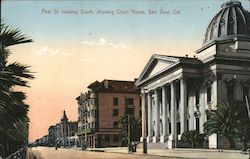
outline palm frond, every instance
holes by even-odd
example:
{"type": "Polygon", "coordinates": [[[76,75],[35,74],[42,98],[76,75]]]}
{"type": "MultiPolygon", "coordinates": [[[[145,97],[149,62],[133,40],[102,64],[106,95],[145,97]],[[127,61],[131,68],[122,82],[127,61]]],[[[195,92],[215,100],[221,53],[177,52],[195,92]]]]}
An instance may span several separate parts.
{"type": "Polygon", "coordinates": [[[4,45],[2,46],[7,47],[12,45],[23,44],[23,43],[32,42],[32,40],[28,38],[24,35],[22,34],[20,29],[16,28],[18,29],[13,29],[8,26],[4,23],[2,23],[1,26],[1,30],[0,41],[1,45],[4,45]]]}

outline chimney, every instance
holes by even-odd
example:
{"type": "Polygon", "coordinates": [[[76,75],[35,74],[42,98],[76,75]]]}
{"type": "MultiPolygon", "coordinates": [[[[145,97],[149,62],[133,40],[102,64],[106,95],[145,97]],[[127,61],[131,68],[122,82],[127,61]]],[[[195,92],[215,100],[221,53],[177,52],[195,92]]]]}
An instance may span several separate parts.
{"type": "Polygon", "coordinates": [[[136,83],[138,79],[139,78],[134,78],[134,88],[137,89],[136,83]]]}
{"type": "Polygon", "coordinates": [[[105,89],[108,89],[109,87],[109,81],[108,80],[104,80],[104,85],[105,89]]]}

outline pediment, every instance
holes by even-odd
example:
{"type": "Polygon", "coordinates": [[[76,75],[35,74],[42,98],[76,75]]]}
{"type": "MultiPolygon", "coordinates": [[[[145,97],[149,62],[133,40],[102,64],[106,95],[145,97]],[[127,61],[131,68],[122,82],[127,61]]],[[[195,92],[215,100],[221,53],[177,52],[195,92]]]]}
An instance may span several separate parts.
{"type": "Polygon", "coordinates": [[[179,60],[178,58],[162,55],[156,55],[156,54],[152,56],[143,70],[139,77],[137,81],[137,85],[138,85],[143,81],[155,76],[156,76],[162,72],[167,70],[167,69],[172,67],[174,65],[179,62],[179,60]]]}

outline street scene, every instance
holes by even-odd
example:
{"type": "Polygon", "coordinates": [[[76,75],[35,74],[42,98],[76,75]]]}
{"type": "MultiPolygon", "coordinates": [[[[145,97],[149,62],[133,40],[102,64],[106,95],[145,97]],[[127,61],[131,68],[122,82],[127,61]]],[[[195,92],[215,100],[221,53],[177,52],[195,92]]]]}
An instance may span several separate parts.
{"type": "MultiPolygon", "coordinates": [[[[110,153],[98,152],[84,151],[68,149],[61,149],[55,150],[54,148],[50,148],[40,147],[39,148],[35,148],[31,150],[32,152],[29,157],[30,158],[42,159],[49,158],[50,158],[52,155],[54,159],[66,159],[75,158],[75,159],[79,158],[98,159],[98,158],[105,159],[143,159],[148,159],[152,158],[152,156],[142,155],[126,154],[122,153],[110,153]]],[[[155,159],[161,159],[166,157],[160,157],[154,156],[155,159]]]]}
{"type": "Polygon", "coordinates": [[[88,151],[84,151],[77,149],[59,149],[55,150],[54,148],[44,147],[35,148],[29,149],[28,154],[29,158],[38,158],[36,159],[45,158],[51,158],[51,156],[56,159],[84,158],[92,159],[113,159],[111,158],[118,159],[116,158],[123,159],[160,159],[164,158],[171,159],[181,159],[179,158],[188,159],[243,159],[248,159],[249,155],[243,154],[239,151],[235,151],[219,150],[205,150],[199,149],[195,150],[189,149],[177,149],[173,150],[161,149],[153,149],[149,150],[148,154],[144,154],[142,149],[140,149],[135,153],[128,153],[126,148],[122,147],[116,148],[105,148],[99,149],[101,148],[89,149],[88,151]]]}
{"type": "Polygon", "coordinates": [[[230,0],[195,1],[191,0],[181,1],[177,0],[169,1],[95,1],[36,1],[23,0],[19,1],[3,0],[1,4],[1,12],[0,97],[0,159],[76,159],[80,158],[95,159],[147,159],[176,158],[199,159],[250,159],[250,0],[230,0]]]}

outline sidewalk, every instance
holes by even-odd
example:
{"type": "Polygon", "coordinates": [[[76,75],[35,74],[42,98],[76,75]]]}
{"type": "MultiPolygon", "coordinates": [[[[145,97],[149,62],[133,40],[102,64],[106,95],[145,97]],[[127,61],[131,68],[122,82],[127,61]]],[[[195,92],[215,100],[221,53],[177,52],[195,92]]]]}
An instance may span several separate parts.
{"type": "MultiPolygon", "coordinates": [[[[167,149],[148,149],[148,154],[146,155],[155,156],[175,157],[180,158],[186,158],[205,159],[249,159],[249,155],[245,154],[242,154],[241,151],[235,150],[222,150],[202,149],[189,149],[180,148],[171,150],[167,149]]],[[[112,153],[128,153],[128,151],[127,147],[117,147],[115,148],[89,148],[86,150],[93,151],[102,151],[112,153]]],[[[132,153],[135,154],[139,154],[137,155],[143,154],[143,152],[141,148],[139,148],[136,153],[132,153]]]]}

